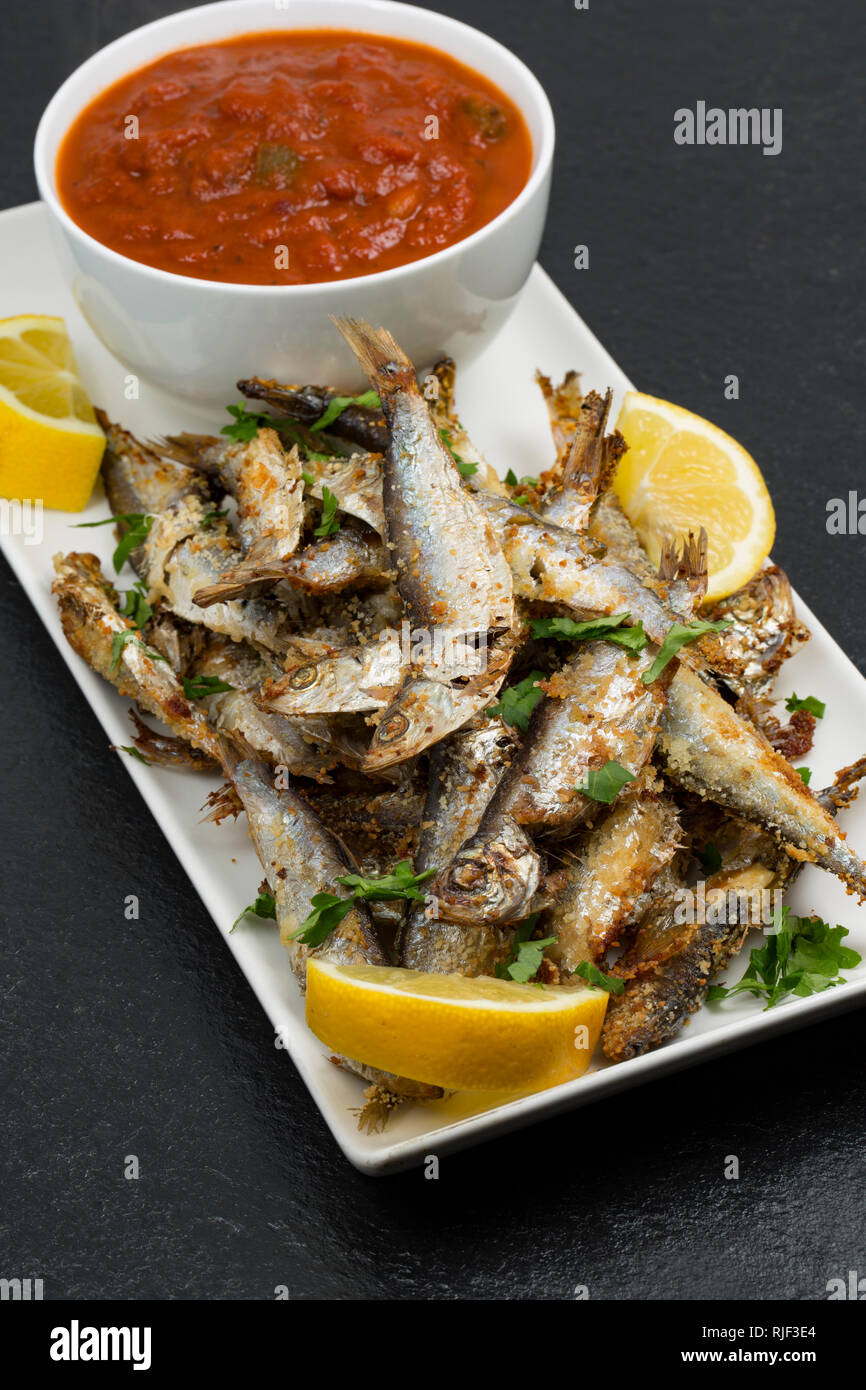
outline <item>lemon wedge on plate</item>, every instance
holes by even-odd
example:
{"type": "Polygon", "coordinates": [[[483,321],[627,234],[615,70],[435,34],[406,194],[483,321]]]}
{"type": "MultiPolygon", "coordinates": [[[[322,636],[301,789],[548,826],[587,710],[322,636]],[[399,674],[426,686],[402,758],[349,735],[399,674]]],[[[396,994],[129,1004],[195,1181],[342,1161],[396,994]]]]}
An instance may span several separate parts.
{"type": "Polygon", "coordinates": [[[341,964],[313,957],[307,964],[306,1021],[312,1032],[334,1052],[378,1069],[451,1090],[540,1090],[577,1078],[586,1071],[601,1030],[608,994],[588,986],[533,986],[493,978],[432,974],[394,967],[341,964]]]}
{"type": "Polygon", "coordinates": [[[78,512],[86,505],[96,478],[105,443],[93,409],[80,380],[72,346],[62,318],[26,315],[0,320],[0,495],[9,498],[41,500],[45,506],[78,512]]]}
{"type": "Polygon", "coordinates": [[[767,488],[756,462],[738,443],[716,426],[681,407],[637,392],[627,393],[617,424],[628,445],[614,480],[614,490],[651,559],[657,564],[664,532],[680,535],[705,527],[708,534],[708,603],[737,591],[754,575],[770,552],[775,535],[775,515],[767,488]]]}

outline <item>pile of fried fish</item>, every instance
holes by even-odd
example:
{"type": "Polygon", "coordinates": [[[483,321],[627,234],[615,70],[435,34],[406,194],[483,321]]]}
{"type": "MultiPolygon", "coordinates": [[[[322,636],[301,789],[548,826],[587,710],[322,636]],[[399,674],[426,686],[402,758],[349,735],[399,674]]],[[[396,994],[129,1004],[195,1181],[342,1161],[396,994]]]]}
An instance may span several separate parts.
{"type": "MultiPolygon", "coordinates": [[[[812,792],[789,762],[810,747],[814,716],[801,709],[784,725],[773,715],[772,686],[782,662],[806,639],[785,574],[768,562],[742,590],[703,614],[704,636],[661,653],[698,615],[706,589],[706,535],[661,539],[661,564],[653,566],[609,486],[626,441],[607,426],[611,394],[583,393],[574,371],[557,387],[541,376],[557,458],[542,478],[501,481],[469,439],[455,411],[453,362],[444,359],[422,381],[389,333],[349,319],[336,323],[372,385],[365,398],[253,379],[238,386],[254,405],[228,437],[174,436],[144,443],[101,416],[108,442],[101,471],[121,548],[139,577],[123,603],[91,553],[57,556],[54,588],[68,642],[134,705],[135,743],[148,762],[221,771],[225,784],[208,799],[212,819],[244,811],[292,966],[303,988],[308,956],[476,976],[507,963],[527,919],[545,946],[538,981],[580,984],[588,962],[625,983],[610,999],[601,1046],[611,1061],[633,1058],[670,1039],[705,999],[711,980],[741,948],[754,919],[754,890],[784,888],[804,862],[817,863],[862,896],[866,872],[834,820],[855,792],[862,765],[844,770],[827,792],[812,792]],[[339,879],[352,872],[383,876],[406,858],[425,881],[426,901],[355,901],[322,943],[298,940],[317,893],[345,894],[339,879]],[[708,842],[718,851],[705,887],[744,895],[724,922],[683,921],[678,906],[708,842]],[[591,780],[613,764],[629,778],[600,797],[591,780]]],[[[359,1059],[334,1059],[369,1082],[363,1123],[377,1125],[395,1104],[441,1094],[431,1086],[376,1072],[359,1059]]]]}

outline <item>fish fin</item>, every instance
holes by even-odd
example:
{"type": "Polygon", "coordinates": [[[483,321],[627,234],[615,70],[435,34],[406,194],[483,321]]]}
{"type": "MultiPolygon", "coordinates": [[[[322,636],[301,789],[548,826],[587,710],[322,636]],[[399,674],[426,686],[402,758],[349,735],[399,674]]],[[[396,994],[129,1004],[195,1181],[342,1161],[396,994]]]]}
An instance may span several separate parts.
{"type": "Polygon", "coordinates": [[[860,788],[859,783],[866,775],[866,755],[851,765],[838,771],[832,784],[824,790],[815,791],[815,797],[831,814],[835,814],[851,805],[858,795],[860,788]]]}
{"type": "Polygon", "coordinates": [[[244,809],[240,798],[231,782],[226,782],[209,794],[201,810],[206,812],[201,818],[200,823],[212,822],[218,824],[229,816],[236,818],[244,809]]]}
{"type": "Polygon", "coordinates": [[[400,389],[418,391],[414,366],[390,333],[384,328],[374,329],[367,321],[348,317],[339,317],[331,315],[332,320],[353,352],[368,378],[381,393],[388,394],[400,389]]]}
{"type": "Polygon", "coordinates": [[[666,530],[660,538],[661,547],[658,568],[658,578],[662,583],[671,583],[677,575],[679,567],[679,553],[677,537],[671,532],[666,530]]]}
{"type": "Polygon", "coordinates": [[[677,571],[678,577],[685,580],[691,592],[701,598],[706,592],[708,576],[708,537],[706,529],[702,526],[696,540],[691,530],[683,543],[683,548],[677,571]]]}
{"type": "Polygon", "coordinates": [[[199,771],[213,771],[219,769],[219,764],[211,757],[197,749],[185,739],[172,735],[158,733],[142,720],[133,708],[128,713],[135,730],[132,741],[141,755],[151,764],[173,768],[184,767],[199,771]]]}
{"type": "Polygon", "coordinates": [[[403,1098],[380,1085],[371,1085],[364,1090],[365,1102],[362,1107],[353,1108],[352,1112],[357,1116],[358,1131],[369,1134],[378,1134],[384,1131],[392,1114],[403,1102],[403,1098]]]}

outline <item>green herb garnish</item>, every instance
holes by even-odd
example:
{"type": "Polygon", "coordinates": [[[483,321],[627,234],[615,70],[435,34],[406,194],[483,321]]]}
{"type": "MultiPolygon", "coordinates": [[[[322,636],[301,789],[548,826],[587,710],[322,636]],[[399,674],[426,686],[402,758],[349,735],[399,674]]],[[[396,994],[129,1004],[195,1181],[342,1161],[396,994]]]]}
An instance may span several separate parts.
{"type": "Polygon", "coordinates": [[[313,534],[318,538],[325,538],[340,531],[340,523],[336,516],[338,504],[338,498],[324,485],[322,491],[322,517],[320,525],[315,528],[313,534]]]}
{"type": "Polygon", "coordinates": [[[196,674],[192,676],[182,676],[182,684],[186,697],[193,700],[202,699],[217,693],[232,691],[235,687],[216,676],[196,674]]]}
{"type": "Polygon", "coordinates": [[[256,436],[260,428],[271,428],[286,436],[303,450],[307,457],[316,461],[328,461],[329,455],[316,452],[309,447],[295,422],[286,419],[248,410],[243,402],[233,406],[226,406],[227,411],[234,417],[234,423],[222,427],[221,432],[237,443],[247,443],[256,436]]]}
{"type": "Polygon", "coordinates": [[[138,748],[133,745],[117,745],[117,751],[123,751],[142,763],[147,766],[152,766],[151,761],[144,756],[138,748]]]}
{"type": "Polygon", "coordinates": [[[234,931],[238,924],[248,915],[254,915],[262,919],[276,919],[275,899],[269,891],[259,892],[253,903],[245,907],[235,920],[230,929],[230,933],[234,931]]]}
{"type": "Polygon", "coordinates": [[[555,936],[540,939],[530,940],[531,934],[535,930],[540,913],[534,913],[516,925],[514,937],[509,954],[506,960],[495,965],[494,970],[497,978],[527,983],[535,976],[542,963],[544,948],[558,940],[555,936]]]}
{"type": "Polygon", "coordinates": [[[636,780],[636,776],[616,761],[608,761],[602,768],[589,770],[587,774],[587,784],[574,789],[592,799],[605,804],[612,804],[624,785],[636,780]]]}
{"type": "Polygon", "coordinates": [[[722,632],[734,625],[732,620],[725,619],[715,622],[700,620],[694,620],[687,625],[673,624],[664,640],[652,665],[640,678],[647,686],[657,678],[682,647],[695,641],[710,632],[722,632]]]}
{"type": "Polygon", "coordinates": [[[485,710],[487,717],[500,716],[506,724],[519,728],[525,732],[527,730],[532,712],[544,693],[536,683],[545,679],[545,673],[534,669],[521,681],[512,686],[505,686],[500,693],[499,701],[485,710]]]}
{"type": "Polygon", "coordinates": [[[810,784],[812,773],[811,769],[807,767],[801,767],[796,770],[802,781],[807,786],[810,784]]]}
{"type": "Polygon", "coordinates": [[[749,992],[766,1000],[765,1010],[774,1006],[790,994],[801,997],[817,993],[844,982],[840,971],[852,969],[861,962],[861,955],[842,944],[842,939],[850,933],[840,925],[832,928],[818,917],[797,917],[785,905],[775,919],[764,946],[751,951],[749,965],[743,977],[733,986],[714,985],[707,991],[710,1000],[727,998],[742,992],[749,992]]]}
{"type": "Polygon", "coordinates": [[[472,476],[477,472],[478,467],[477,463],[465,462],[453,446],[450,432],[445,427],[440,427],[439,436],[454,461],[461,476],[465,478],[472,476]]]}
{"type": "Polygon", "coordinates": [[[76,528],[88,528],[120,523],[125,524],[128,528],[120,540],[113,554],[112,561],[115,572],[119,572],[131,552],[144,542],[150,532],[154,519],[154,515],[139,513],[129,513],[127,514],[116,514],[103,520],[87,523],[76,523],[76,528]]]}
{"type": "Polygon", "coordinates": [[[351,874],[338,877],[338,882],[353,889],[353,897],[362,900],[389,901],[403,899],[424,902],[427,895],[418,891],[418,885],[434,875],[435,869],[427,870],[418,875],[413,874],[411,861],[407,859],[398,863],[392,872],[379,878],[367,877],[357,874],[351,874]]]}
{"type": "Polygon", "coordinates": [[[649,643],[641,621],[632,626],[626,626],[629,616],[628,612],[579,622],[565,616],[530,620],[533,637],[580,641],[595,641],[602,640],[616,643],[635,653],[642,652],[649,643]]]}
{"type": "Polygon", "coordinates": [[[209,530],[213,527],[215,523],[226,518],[229,514],[227,509],[215,509],[207,512],[204,516],[201,523],[201,529],[205,530],[209,530]]]}
{"type": "Polygon", "coordinates": [[[364,408],[381,409],[381,401],[377,392],[369,390],[357,396],[334,396],[328,403],[324,412],[310,427],[311,432],[318,433],[323,431],[339,417],[349,406],[356,405],[364,408]]]}
{"type": "Polygon", "coordinates": [[[254,175],[256,182],[275,190],[281,190],[288,187],[300,162],[298,154],[285,143],[266,141],[257,147],[254,175]]]}
{"type": "Polygon", "coordinates": [[[123,615],[131,619],[137,629],[141,629],[151,618],[153,611],[152,607],[147,600],[147,591],[145,586],[141,581],[137,581],[125,594],[125,604],[121,611],[123,615]]]}
{"type": "Polygon", "coordinates": [[[149,659],[167,662],[168,658],[145,644],[135,629],[127,629],[120,632],[114,633],[112,640],[110,672],[114,672],[119,664],[123,652],[126,646],[131,643],[139,647],[149,659]]]}
{"type": "Polygon", "coordinates": [[[808,696],[801,699],[794,693],[786,699],[785,706],[787,711],[792,712],[803,710],[807,711],[818,719],[823,719],[826,709],[826,704],[815,697],[808,696]]]}
{"type": "Polygon", "coordinates": [[[352,908],[356,901],[391,901],[399,899],[425,902],[425,895],[418,891],[418,885],[436,872],[430,869],[416,876],[412,871],[410,860],[399,861],[391,873],[376,879],[357,874],[350,874],[339,877],[337,881],[352,889],[350,896],[343,898],[331,893],[323,892],[315,894],[311,899],[311,911],[298,929],[290,937],[310,946],[319,946],[352,908]]]}
{"type": "Polygon", "coordinates": [[[608,993],[621,994],[624,990],[624,981],[616,977],[604,974],[599,968],[589,961],[583,961],[577,965],[572,973],[577,975],[608,993]]]}

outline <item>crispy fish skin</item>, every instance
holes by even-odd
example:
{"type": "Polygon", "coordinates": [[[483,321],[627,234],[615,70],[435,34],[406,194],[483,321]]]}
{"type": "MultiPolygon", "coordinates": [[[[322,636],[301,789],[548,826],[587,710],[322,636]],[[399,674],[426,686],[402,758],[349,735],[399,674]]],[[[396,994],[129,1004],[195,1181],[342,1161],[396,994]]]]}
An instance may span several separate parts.
{"type": "MultiPolygon", "coordinates": [[[[146,449],[129,433],[101,416],[108,441],[100,469],[113,513],[147,513],[155,517],[145,541],[129,555],[133,567],[147,585],[151,602],[160,596],[175,615],[229,636],[278,653],[285,649],[287,625],[307,612],[300,601],[294,611],[263,602],[251,601],[216,602],[205,615],[193,596],[203,588],[216,583],[243,558],[239,545],[229,536],[223,521],[210,513],[207,477],[146,449]]],[[[129,529],[121,522],[119,530],[129,529]]]]}
{"type": "MultiPolygon", "coordinates": [[[[517,745],[514,734],[499,718],[473,722],[436,745],[431,754],[428,792],[422,820],[422,829],[414,866],[416,873],[443,867],[476,829],[496,784],[509,764],[517,745]]],[[[401,941],[401,964],[407,968],[436,973],[455,973],[472,976],[492,973],[494,965],[509,953],[512,931],[482,922],[461,924],[436,916],[437,904],[433,895],[426,906],[411,903],[401,941]]]]}
{"type": "Polygon", "coordinates": [[[655,651],[651,646],[635,657],[622,647],[603,642],[581,643],[562,669],[546,681],[547,696],[536,705],[521,752],[510,773],[506,807],[518,822],[537,832],[562,834],[569,831],[598,809],[598,803],[577,789],[586,784],[588,772],[614,760],[636,776],[652,756],[661,715],[665,705],[670,668],[648,686],[640,679],[653,662],[655,651]]]}
{"type": "MultiPolygon", "coordinates": [[[[279,414],[307,427],[316,423],[322,416],[333,399],[340,393],[329,387],[314,386],[282,385],[274,381],[255,377],[237,382],[238,390],[249,399],[264,401],[279,414]]],[[[328,427],[328,434],[350,441],[373,453],[383,453],[388,443],[388,428],[381,409],[353,404],[347,406],[328,427]]]]}
{"type": "Polygon", "coordinates": [[[181,738],[215,762],[223,760],[223,744],[208,723],[203,712],[188,701],[169,662],[150,652],[131,622],[115,610],[113,588],[103,576],[98,558],[90,553],[74,553],[54,556],[55,579],[52,588],[57,599],[64,633],[71,646],[91,667],[119,690],[165,723],[175,736],[181,738]],[[117,637],[123,641],[122,647],[114,642],[117,637]]]}
{"type": "Polygon", "coordinates": [[[365,751],[362,736],[351,740],[345,729],[335,722],[313,717],[290,718],[278,712],[262,710],[254,699],[262,682],[272,676],[275,668],[254,649],[222,637],[214,637],[196,659],[192,669],[195,674],[214,677],[234,688],[204,696],[200,702],[214,728],[232,737],[240,735],[246,745],[258,755],[296,775],[328,781],[328,773],[342,763],[358,767],[365,751]]]}
{"type": "Polygon", "coordinates": [[[504,925],[522,920],[531,912],[541,879],[541,859],[528,834],[502,806],[495,792],[475,834],[469,838],[432,882],[431,894],[436,898],[440,915],[452,921],[469,925],[504,925]]]}
{"type": "Polygon", "coordinates": [[[266,680],[256,698],[259,707],[289,715],[312,713],[363,712],[384,708],[401,682],[404,665],[404,655],[399,635],[384,632],[381,639],[335,649],[322,645],[323,650],[298,652],[297,657],[287,656],[284,673],[278,680],[266,680]]]}
{"type": "Polygon", "coordinates": [[[397,583],[414,625],[419,628],[447,627],[457,635],[510,630],[513,623],[512,585],[508,566],[471,495],[464,490],[452,458],[439,437],[409,361],[388,333],[353,320],[340,320],[337,325],[380,395],[391,435],[384,463],[383,494],[388,535],[398,573],[397,583]]]}
{"type": "Polygon", "coordinates": [[[300,460],[296,446],[286,454],[275,431],[263,428],[251,440],[236,444],[215,440],[198,447],[195,436],[182,435],[168,438],[163,447],[181,462],[192,462],[217,477],[222,487],[236,499],[239,536],[244,557],[222,575],[219,581],[205,590],[207,603],[211,604],[223,598],[240,598],[262,591],[261,572],[292,555],[298,546],[304,519],[303,485],[300,460]]]}
{"type": "Polygon", "coordinates": [[[479,492],[476,498],[490,520],[494,532],[512,569],[515,593],[524,599],[563,604],[583,616],[629,611],[633,623],[641,620],[648,637],[661,644],[676,618],[652,590],[644,584],[620,561],[599,557],[592,539],[545,520],[532,511],[502,498],[479,492]]]}
{"type": "Polygon", "coordinates": [[[759,701],[770,697],[775,678],[782,664],[809,639],[809,631],[796,616],[790,583],[783,570],[767,562],[743,588],[715,605],[710,616],[715,620],[728,618],[735,625],[717,636],[713,657],[713,668],[737,695],[749,694],[759,701]]]}
{"type": "Polygon", "coordinates": [[[565,846],[565,866],[558,877],[555,901],[545,918],[544,934],[558,938],[547,952],[564,973],[572,973],[581,962],[600,963],[611,946],[619,944],[620,936],[644,898],[676,852],[680,841],[679,817],[674,803],[664,795],[662,785],[651,767],[647,767],[636,782],[625,788],[607,815],[573,846],[565,846]]]}
{"type": "Polygon", "coordinates": [[[712,687],[681,663],[669,685],[668,702],[660,721],[658,746],[669,776],[681,785],[772,831],[796,856],[814,862],[838,876],[853,893],[866,894],[866,868],[845,843],[834,822],[787,761],[775,751],[759,730],[739,717],[712,687]]]}
{"type": "Polygon", "coordinates": [[[386,533],[382,489],[383,459],[381,454],[357,451],[347,458],[306,459],[303,471],[314,480],[306,486],[309,494],[320,499],[326,486],[336,499],[338,509],[364,522],[384,540],[386,533]]]}
{"type": "MultiPolygon", "coordinates": [[[[342,843],[328,831],[307,802],[290,788],[276,790],[268,765],[247,758],[230,762],[227,771],[247,814],[249,832],[273,894],[280,937],[302,989],[305,985],[307,960],[313,955],[342,964],[369,964],[382,966],[391,964],[376,935],[366,904],[356,903],[320,946],[312,948],[292,938],[310,912],[312,896],[323,891],[340,894],[339,877],[357,869],[342,843]]],[[[375,1071],[342,1058],[341,1063],[404,1099],[434,1098],[442,1094],[440,1089],[375,1071]]]]}

